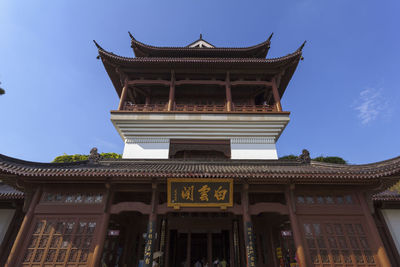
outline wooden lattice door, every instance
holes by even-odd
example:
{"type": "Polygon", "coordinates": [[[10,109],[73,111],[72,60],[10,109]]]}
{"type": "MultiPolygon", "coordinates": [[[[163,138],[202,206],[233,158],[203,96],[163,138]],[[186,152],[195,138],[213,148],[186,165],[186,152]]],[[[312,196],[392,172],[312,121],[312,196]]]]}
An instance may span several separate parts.
{"type": "Polygon", "coordinates": [[[305,241],[311,261],[315,267],[342,266],[348,266],[367,267],[378,266],[376,257],[374,256],[372,244],[365,226],[361,219],[357,219],[349,220],[344,218],[341,220],[336,217],[331,220],[312,218],[314,219],[303,219],[303,230],[305,241]]]}
{"type": "Polygon", "coordinates": [[[19,266],[34,267],[44,266],[45,267],[80,267],[89,266],[92,256],[94,243],[93,241],[97,224],[97,218],[62,216],[55,217],[36,217],[31,228],[30,234],[25,245],[24,253],[19,266]]]}

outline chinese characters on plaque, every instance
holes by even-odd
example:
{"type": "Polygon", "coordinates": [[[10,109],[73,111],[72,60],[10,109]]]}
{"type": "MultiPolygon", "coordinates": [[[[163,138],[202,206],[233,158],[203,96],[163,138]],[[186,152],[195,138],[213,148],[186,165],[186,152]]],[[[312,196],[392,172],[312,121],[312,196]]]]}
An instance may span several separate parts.
{"type": "Polygon", "coordinates": [[[227,207],[233,205],[233,179],[188,179],[170,178],[168,181],[168,206],[205,207],[227,207]]]}

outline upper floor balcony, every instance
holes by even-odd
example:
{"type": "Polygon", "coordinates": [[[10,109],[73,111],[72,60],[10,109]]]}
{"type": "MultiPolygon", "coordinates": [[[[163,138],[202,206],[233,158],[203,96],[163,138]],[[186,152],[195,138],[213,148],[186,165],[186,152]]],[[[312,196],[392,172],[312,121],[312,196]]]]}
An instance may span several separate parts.
{"type": "Polygon", "coordinates": [[[171,71],[171,79],[146,77],[138,78],[126,77],[121,94],[118,111],[137,113],[250,113],[283,113],[280,101],[281,92],[278,92],[277,80],[275,76],[267,79],[261,77],[245,78],[235,77],[232,80],[228,71],[225,78],[219,77],[212,79],[208,77],[193,77],[188,78],[182,75],[176,79],[174,71],[171,71]]]}
{"type": "Polygon", "coordinates": [[[168,104],[135,104],[127,100],[122,107],[122,111],[142,112],[155,113],[171,112],[180,113],[244,113],[264,113],[279,112],[274,105],[266,105],[268,104],[260,105],[235,105],[233,102],[229,111],[226,104],[221,105],[215,104],[209,104],[205,105],[197,104],[174,104],[170,110],[168,108],[168,104]]]}

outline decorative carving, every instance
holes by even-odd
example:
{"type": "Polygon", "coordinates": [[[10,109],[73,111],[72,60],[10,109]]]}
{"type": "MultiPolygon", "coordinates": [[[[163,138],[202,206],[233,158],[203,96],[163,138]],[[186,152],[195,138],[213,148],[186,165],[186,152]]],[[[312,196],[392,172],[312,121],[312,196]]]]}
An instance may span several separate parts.
{"type": "Polygon", "coordinates": [[[308,150],[304,149],[303,148],[302,153],[298,158],[297,160],[301,162],[302,163],[309,164],[311,161],[310,154],[308,150]]]}
{"type": "Polygon", "coordinates": [[[169,139],[167,138],[157,138],[147,137],[149,138],[143,137],[145,138],[127,138],[125,141],[125,143],[131,144],[146,143],[169,143],[169,139]]]}
{"type": "Polygon", "coordinates": [[[247,137],[243,138],[231,138],[231,144],[275,144],[275,139],[271,137],[272,138],[266,137],[268,138],[256,138],[247,137]]]}
{"type": "Polygon", "coordinates": [[[90,154],[88,158],[89,162],[94,163],[96,163],[103,158],[102,157],[98,152],[98,149],[94,147],[90,150],[90,154]]]}

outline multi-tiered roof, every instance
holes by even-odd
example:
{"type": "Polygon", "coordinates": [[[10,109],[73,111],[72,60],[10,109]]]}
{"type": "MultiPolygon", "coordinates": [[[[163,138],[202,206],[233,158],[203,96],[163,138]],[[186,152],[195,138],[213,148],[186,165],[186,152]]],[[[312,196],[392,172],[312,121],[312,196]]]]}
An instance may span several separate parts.
{"type": "MultiPolygon", "coordinates": [[[[270,47],[272,34],[266,41],[253,46],[240,48],[230,47],[216,47],[201,38],[185,47],[157,47],[141,43],[130,34],[132,47],[136,57],[123,57],[107,51],[95,42],[99,51],[99,55],[110,78],[119,96],[121,97],[125,78],[132,80],[143,80],[141,84],[137,81],[136,85],[170,85],[171,77],[170,69],[174,70],[175,76],[175,85],[193,84],[204,85],[216,85],[223,86],[226,81],[226,72],[230,72],[230,85],[240,87],[250,86],[254,88],[271,87],[271,81],[275,76],[277,89],[281,99],[302,55],[303,44],[294,52],[280,58],[266,58],[270,47]],[[158,72],[157,81],[149,81],[148,74],[158,72]]],[[[271,105],[276,99],[266,95],[265,97],[271,105]]]]}

